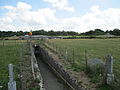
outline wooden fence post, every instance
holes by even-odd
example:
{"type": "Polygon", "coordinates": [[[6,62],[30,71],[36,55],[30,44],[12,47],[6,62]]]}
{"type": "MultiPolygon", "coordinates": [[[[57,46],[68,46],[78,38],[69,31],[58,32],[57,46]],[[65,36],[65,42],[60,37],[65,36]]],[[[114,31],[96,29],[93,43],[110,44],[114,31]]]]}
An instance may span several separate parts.
{"type": "Polygon", "coordinates": [[[56,53],[58,53],[57,46],[56,44],[56,53]]]}
{"type": "Polygon", "coordinates": [[[88,59],[87,50],[85,50],[85,58],[86,68],[86,72],[88,68],[88,59]]]}
{"type": "Polygon", "coordinates": [[[75,52],[73,47],[73,60],[72,65],[76,64],[75,63],[75,52]]]}
{"type": "Polygon", "coordinates": [[[5,46],[5,41],[3,37],[3,46],[5,46]]]}
{"type": "Polygon", "coordinates": [[[65,58],[67,61],[68,57],[68,51],[66,47],[65,52],[65,58]]]}

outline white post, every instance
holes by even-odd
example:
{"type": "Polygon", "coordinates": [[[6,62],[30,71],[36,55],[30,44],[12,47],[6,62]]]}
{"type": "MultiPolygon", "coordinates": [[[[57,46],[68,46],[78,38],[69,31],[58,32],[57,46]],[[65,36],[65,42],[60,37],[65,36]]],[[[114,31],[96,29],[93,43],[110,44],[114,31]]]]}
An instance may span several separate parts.
{"type": "Polygon", "coordinates": [[[8,90],[16,90],[16,81],[14,81],[14,76],[13,69],[13,65],[11,64],[9,64],[9,79],[8,86],[8,90]]]}
{"type": "Polygon", "coordinates": [[[13,82],[13,65],[11,64],[9,64],[9,82],[13,82]]]}
{"type": "Polygon", "coordinates": [[[106,82],[108,85],[112,84],[114,80],[113,67],[113,58],[110,54],[109,56],[108,54],[106,62],[106,68],[105,66],[106,69],[105,74],[106,72],[105,79],[106,77],[106,82]]]}

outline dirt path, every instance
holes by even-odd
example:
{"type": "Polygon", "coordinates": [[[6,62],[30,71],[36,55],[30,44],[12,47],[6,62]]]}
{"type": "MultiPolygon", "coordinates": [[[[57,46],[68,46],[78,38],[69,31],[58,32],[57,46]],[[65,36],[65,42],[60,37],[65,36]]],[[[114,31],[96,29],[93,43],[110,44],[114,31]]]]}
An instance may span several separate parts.
{"type": "Polygon", "coordinates": [[[59,79],[58,78],[48,67],[47,65],[42,62],[39,58],[40,57],[36,57],[38,62],[41,73],[41,74],[43,78],[44,85],[43,85],[45,89],[46,90],[69,90],[67,85],[64,83],[62,83],[64,82],[59,79]]]}

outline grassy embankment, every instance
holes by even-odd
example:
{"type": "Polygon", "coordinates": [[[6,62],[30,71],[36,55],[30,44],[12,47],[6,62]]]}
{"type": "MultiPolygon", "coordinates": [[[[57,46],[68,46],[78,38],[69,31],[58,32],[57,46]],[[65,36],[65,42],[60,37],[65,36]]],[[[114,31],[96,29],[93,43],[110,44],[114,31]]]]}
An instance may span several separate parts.
{"type": "Polygon", "coordinates": [[[19,82],[18,83],[19,79],[18,81],[19,66],[20,54],[20,48],[22,47],[23,41],[19,40],[18,41],[16,40],[0,40],[0,86],[2,86],[2,88],[0,88],[0,90],[7,90],[8,84],[7,84],[9,79],[8,75],[9,77],[8,70],[8,64],[13,64],[14,65],[14,69],[15,79],[17,82],[18,84],[19,82]]]}
{"type": "MultiPolygon", "coordinates": [[[[115,76],[119,82],[120,78],[120,70],[119,72],[120,64],[120,39],[116,39],[118,38],[114,39],[54,39],[48,40],[48,44],[53,47],[56,52],[61,53],[63,57],[66,57],[65,55],[67,55],[67,58],[69,61],[74,62],[75,65],[72,67],[70,68],[73,70],[78,72],[84,70],[85,68],[85,50],[87,50],[87,53],[88,59],[97,58],[102,59],[104,61],[106,60],[106,56],[109,54],[111,54],[113,56],[114,60],[114,72],[115,76]],[[67,50],[67,54],[66,53],[67,50]]],[[[95,82],[93,81],[95,84],[96,82],[95,80],[95,82]]],[[[106,88],[105,90],[107,90],[106,88]]]]}

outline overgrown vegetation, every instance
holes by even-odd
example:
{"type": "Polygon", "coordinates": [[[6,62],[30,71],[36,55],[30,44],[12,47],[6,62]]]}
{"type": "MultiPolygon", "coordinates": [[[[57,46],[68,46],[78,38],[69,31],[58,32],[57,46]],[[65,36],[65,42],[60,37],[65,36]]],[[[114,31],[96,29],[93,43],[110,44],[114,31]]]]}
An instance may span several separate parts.
{"type": "Polygon", "coordinates": [[[2,86],[2,88],[0,88],[0,90],[7,90],[8,88],[7,89],[8,85],[7,87],[8,84],[7,84],[9,80],[9,79],[8,75],[9,77],[8,70],[8,64],[13,64],[14,65],[14,69],[15,79],[17,82],[17,88],[19,85],[19,81],[18,74],[20,73],[19,68],[20,53],[20,49],[22,45],[24,42],[19,40],[20,41],[11,40],[7,41],[9,40],[6,41],[0,40],[0,86],[2,86]]]}
{"type": "Polygon", "coordinates": [[[37,79],[35,80],[33,79],[31,65],[31,61],[30,57],[31,59],[30,50],[30,46],[28,42],[25,41],[27,40],[0,40],[0,90],[8,90],[9,74],[8,68],[8,64],[13,64],[14,66],[14,79],[16,82],[17,86],[17,90],[21,90],[22,87],[24,90],[28,89],[33,90],[37,90],[39,89],[39,85],[38,85],[39,83],[37,79]]]}
{"type": "Polygon", "coordinates": [[[24,45],[22,49],[21,47],[21,53],[20,51],[21,55],[20,63],[21,73],[21,77],[22,75],[21,80],[21,86],[23,90],[39,90],[40,89],[39,82],[40,84],[40,80],[36,78],[35,80],[33,77],[33,75],[31,63],[31,51],[30,46],[31,40],[27,40],[27,41],[24,45]]]}
{"type": "MultiPolygon", "coordinates": [[[[120,39],[51,39],[46,41],[46,45],[57,53],[60,57],[64,58],[64,63],[68,62],[72,65],[69,65],[65,68],[70,69],[74,71],[79,72],[80,72],[86,69],[86,63],[85,58],[86,60],[85,53],[86,49],[87,51],[88,60],[91,59],[97,58],[103,60],[104,63],[106,59],[106,57],[109,53],[110,54],[114,57],[114,61],[113,70],[115,77],[115,81],[114,85],[110,87],[108,86],[104,86],[98,87],[102,90],[112,90],[114,86],[115,90],[117,90],[120,86],[120,73],[119,69],[120,67],[119,63],[120,64],[119,60],[120,56],[119,57],[120,51],[120,39]]],[[[92,84],[93,83],[98,83],[102,82],[103,78],[97,74],[96,76],[92,74],[87,76],[90,76],[92,84]]]]}

